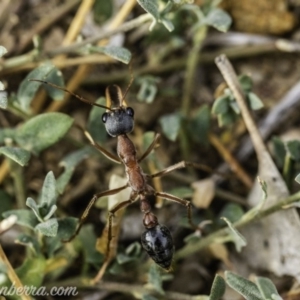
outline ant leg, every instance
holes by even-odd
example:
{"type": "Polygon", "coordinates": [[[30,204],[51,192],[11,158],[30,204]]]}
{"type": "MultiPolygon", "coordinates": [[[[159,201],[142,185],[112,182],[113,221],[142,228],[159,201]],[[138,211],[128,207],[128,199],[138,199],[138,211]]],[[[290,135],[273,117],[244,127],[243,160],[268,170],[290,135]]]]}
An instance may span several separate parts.
{"type": "Polygon", "coordinates": [[[82,130],[85,136],[89,141],[93,147],[94,147],[99,151],[106,157],[112,161],[116,163],[121,163],[121,162],[118,156],[115,155],[106,150],[106,149],[97,143],[92,137],[89,132],[88,132],[83,128],[80,125],[76,124],[77,127],[81,130],[82,130]]]}
{"type": "Polygon", "coordinates": [[[78,234],[84,222],[88,215],[91,208],[94,204],[97,199],[103,197],[103,196],[107,196],[115,194],[128,187],[127,183],[126,185],[120,187],[115,189],[108,190],[95,194],[84,211],[81,217],[80,218],[79,223],[75,232],[69,239],[62,241],[65,242],[69,242],[75,238],[78,234]]]}
{"type": "Polygon", "coordinates": [[[152,142],[141,157],[138,160],[138,162],[140,162],[147,157],[158,144],[159,142],[160,134],[156,134],[154,140],[152,142]]]}
{"type": "Polygon", "coordinates": [[[92,284],[96,284],[97,282],[101,280],[111,260],[113,255],[110,254],[110,245],[111,241],[113,238],[113,218],[115,213],[120,210],[124,208],[137,200],[137,199],[135,194],[131,196],[129,200],[124,201],[118,204],[113,208],[109,211],[108,224],[108,229],[107,246],[105,255],[105,259],[100,270],[92,281],[92,284]]]}
{"type": "Polygon", "coordinates": [[[197,163],[194,163],[186,161],[182,161],[180,162],[168,167],[161,171],[150,175],[151,178],[160,177],[165,175],[178,169],[187,168],[185,167],[190,166],[200,170],[205,171],[209,173],[213,173],[213,170],[209,167],[205,165],[197,163]]]}
{"type": "Polygon", "coordinates": [[[192,218],[192,206],[190,201],[183,199],[167,193],[163,192],[155,192],[154,195],[160,197],[180,204],[186,207],[187,209],[188,220],[190,225],[194,230],[202,232],[201,231],[203,230],[199,226],[193,223],[192,218]]]}

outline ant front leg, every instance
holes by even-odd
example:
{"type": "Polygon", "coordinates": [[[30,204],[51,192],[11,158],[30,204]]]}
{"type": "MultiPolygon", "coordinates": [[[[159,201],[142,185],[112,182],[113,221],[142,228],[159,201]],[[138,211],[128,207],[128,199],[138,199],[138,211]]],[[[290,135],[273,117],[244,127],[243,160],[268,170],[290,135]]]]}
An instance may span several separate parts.
{"type": "Polygon", "coordinates": [[[122,202],[118,204],[109,211],[108,224],[108,225],[107,246],[105,255],[105,259],[103,263],[101,268],[95,277],[92,282],[92,284],[94,284],[101,280],[110,262],[114,256],[114,254],[111,254],[111,250],[110,247],[111,241],[113,238],[113,227],[114,229],[113,219],[115,215],[119,210],[123,209],[137,200],[137,196],[136,193],[132,193],[129,200],[123,201],[122,202]]]}
{"type": "Polygon", "coordinates": [[[94,204],[97,199],[106,196],[113,195],[119,192],[128,187],[127,183],[126,185],[120,187],[115,189],[107,190],[106,191],[95,194],[84,211],[81,217],[80,218],[79,223],[75,232],[69,239],[62,241],[65,242],[69,242],[75,238],[78,234],[79,233],[81,228],[87,217],[91,208],[94,204]]]}
{"type": "Polygon", "coordinates": [[[156,134],[154,140],[152,142],[141,157],[138,160],[138,162],[140,162],[146,158],[152,151],[154,149],[158,146],[160,137],[160,134],[156,134]]]}
{"type": "Polygon", "coordinates": [[[106,149],[96,142],[90,134],[90,133],[80,126],[81,125],[76,124],[76,125],[83,133],[93,147],[94,147],[106,157],[112,161],[116,163],[121,163],[121,161],[118,156],[115,155],[106,150],[106,149]]]}

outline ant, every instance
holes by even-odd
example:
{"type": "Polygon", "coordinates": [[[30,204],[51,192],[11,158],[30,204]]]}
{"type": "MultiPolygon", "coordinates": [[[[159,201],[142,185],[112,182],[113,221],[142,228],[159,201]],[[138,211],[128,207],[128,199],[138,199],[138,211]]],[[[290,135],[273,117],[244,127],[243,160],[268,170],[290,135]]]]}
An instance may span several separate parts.
{"type": "MultiPolygon", "coordinates": [[[[137,152],[133,143],[127,135],[134,129],[134,110],[127,105],[125,98],[133,81],[133,77],[123,95],[120,87],[116,85],[111,85],[106,88],[106,106],[91,102],[76,94],[66,89],[49,82],[37,79],[31,79],[29,80],[43,83],[64,91],[72,95],[78,99],[93,106],[97,106],[106,109],[102,116],[102,120],[109,135],[117,138],[117,156],[108,151],[96,142],[88,132],[83,129],[84,134],[91,144],[106,157],[113,161],[124,165],[128,181],[125,185],[117,188],[104,191],[94,195],[80,218],[79,223],[75,232],[66,242],[71,241],[79,232],[93,205],[97,199],[106,196],[116,194],[129,186],[131,189],[130,198],[118,204],[109,211],[108,222],[108,236],[105,260],[103,264],[105,269],[110,260],[110,243],[113,237],[112,232],[112,221],[115,213],[140,199],[140,209],[143,214],[143,224],[146,230],[141,237],[141,243],[143,248],[153,260],[157,264],[164,269],[170,270],[174,251],[174,247],[172,237],[169,230],[166,226],[159,224],[158,219],[152,211],[148,197],[152,195],[159,197],[181,204],[187,208],[188,219],[190,226],[196,230],[201,231],[201,227],[194,224],[191,217],[191,203],[189,201],[164,192],[159,192],[147,183],[149,179],[162,176],[175,170],[188,166],[192,166],[199,169],[206,169],[200,164],[182,161],[163,170],[157,173],[149,175],[145,174],[139,164],[142,161],[147,157],[158,144],[160,135],[156,134],[155,138],[141,157],[137,157],[137,152]]],[[[94,280],[95,283],[103,277],[103,268],[101,268],[94,280]]]]}

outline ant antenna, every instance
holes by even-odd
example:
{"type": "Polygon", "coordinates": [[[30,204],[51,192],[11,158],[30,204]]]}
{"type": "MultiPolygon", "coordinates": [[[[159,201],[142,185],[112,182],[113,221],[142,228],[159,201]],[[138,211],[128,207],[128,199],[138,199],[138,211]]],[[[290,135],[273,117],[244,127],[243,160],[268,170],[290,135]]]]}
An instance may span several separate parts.
{"type": "Polygon", "coordinates": [[[125,98],[134,80],[134,78],[132,68],[132,60],[133,60],[132,58],[129,64],[130,80],[129,84],[128,85],[124,94],[123,95],[121,102],[123,103],[125,100],[125,98]]]}
{"type": "Polygon", "coordinates": [[[112,111],[112,109],[106,106],[100,104],[94,103],[91,102],[81,96],[74,93],[64,88],[49,82],[37,79],[29,79],[29,81],[42,82],[40,83],[46,84],[58,89],[66,92],[70,94],[75,97],[81,101],[86,103],[90,105],[100,107],[110,111],[112,111]]]}

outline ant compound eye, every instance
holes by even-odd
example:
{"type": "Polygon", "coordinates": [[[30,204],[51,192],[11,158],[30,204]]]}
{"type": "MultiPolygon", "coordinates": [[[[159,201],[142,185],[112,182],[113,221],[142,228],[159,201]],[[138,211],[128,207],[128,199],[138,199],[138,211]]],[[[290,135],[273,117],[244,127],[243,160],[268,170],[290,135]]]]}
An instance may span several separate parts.
{"type": "Polygon", "coordinates": [[[106,123],[108,115],[107,113],[103,113],[102,118],[103,123],[106,123]]]}
{"type": "Polygon", "coordinates": [[[127,107],[126,110],[126,114],[127,114],[132,117],[134,116],[134,112],[133,108],[129,107],[127,107]]]}

